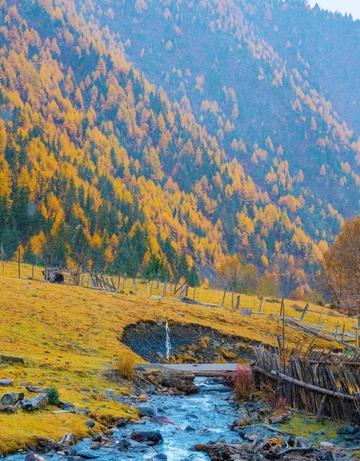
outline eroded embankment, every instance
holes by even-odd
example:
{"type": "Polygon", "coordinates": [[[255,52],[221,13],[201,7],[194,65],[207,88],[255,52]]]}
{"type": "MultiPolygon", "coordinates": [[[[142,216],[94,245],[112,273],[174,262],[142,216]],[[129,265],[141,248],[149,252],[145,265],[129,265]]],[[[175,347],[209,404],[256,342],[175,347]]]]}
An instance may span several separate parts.
{"type": "MultiPolygon", "coordinates": [[[[252,347],[258,343],[236,336],[226,335],[221,333],[214,329],[194,324],[183,324],[175,322],[169,322],[169,333],[171,348],[170,361],[180,363],[186,362],[191,363],[203,363],[227,361],[236,361],[250,358],[252,347]]],[[[161,362],[165,360],[166,356],[166,331],[164,322],[160,322],[143,321],[128,325],[124,330],[121,339],[123,343],[144,359],[150,362],[161,362]]]]}

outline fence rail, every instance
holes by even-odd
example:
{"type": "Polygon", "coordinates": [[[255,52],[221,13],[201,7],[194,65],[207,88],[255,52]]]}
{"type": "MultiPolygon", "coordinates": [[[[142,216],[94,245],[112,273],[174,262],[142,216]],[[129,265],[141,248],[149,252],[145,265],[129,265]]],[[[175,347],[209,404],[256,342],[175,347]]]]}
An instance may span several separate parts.
{"type": "Polygon", "coordinates": [[[284,368],[282,357],[275,351],[268,350],[262,347],[254,349],[254,359],[251,363],[255,380],[257,387],[270,386],[274,391],[278,399],[285,399],[290,406],[314,414],[318,417],[329,417],[336,420],[349,421],[356,424],[360,424],[360,376],[358,372],[360,368],[359,354],[350,360],[348,354],[338,354],[313,352],[305,356],[292,355],[287,361],[284,368]]]}

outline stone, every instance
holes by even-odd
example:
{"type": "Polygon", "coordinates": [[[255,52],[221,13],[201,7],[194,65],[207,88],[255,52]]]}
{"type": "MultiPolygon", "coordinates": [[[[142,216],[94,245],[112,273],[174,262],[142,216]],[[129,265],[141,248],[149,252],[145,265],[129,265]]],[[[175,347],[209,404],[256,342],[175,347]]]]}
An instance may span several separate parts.
{"type": "Polygon", "coordinates": [[[339,434],[354,434],[359,431],[358,430],[355,426],[349,424],[344,426],[343,426],[338,429],[337,432],[339,434]]]}
{"type": "Polygon", "coordinates": [[[325,449],[329,450],[330,449],[334,449],[335,447],[333,443],[325,441],[321,441],[320,443],[320,447],[321,449],[325,449]]]}
{"type": "Polygon", "coordinates": [[[66,434],[60,442],[60,445],[64,446],[68,446],[73,445],[75,444],[76,440],[75,436],[72,434],[66,434]]]}
{"type": "Polygon", "coordinates": [[[85,424],[87,427],[91,428],[95,427],[95,423],[96,424],[93,420],[88,420],[90,421],[86,421],[85,424]]]}
{"type": "Polygon", "coordinates": [[[140,402],[146,402],[148,399],[147,395],[143,394],[139,396],[138,399],[140,402]]]}
{"type": "Polygon", "coordinates": [[[12,386],[13,384],[13,380],[8,378],[3,378],[5,379],[0,379],[0,386],[4,386],[4,387],[8,386],[12,386]]]}
{"type": "Polygon", "coordinates": [[[194,375],[191,373],[178,373],[171,371],[167,371],[162,373],[159,373],[158,382],[160,385],[181,394],[190,395],[198,392],[198,388],[194,383],[194,375]]]}
{"type": "Polygon", "coordinates": [[[129,420],[125,418],[119,418],[116,423],[116,427],[121,428],[125,427],[129,422],[129,420]]]}
{"type": "Polygon", "coordinates": [[[270,417],[269,420],[270,424],[279,424],[284,422],[288,420],[291,414],[287,413],[286,414],[276,415],[270,417]]]}
{"type": "Polygon", "coordinates": [[[131,439],[137,442],[141,443],[145,443],[149,445],[155,445],[159,444],[163,442],[163,438],[160,432],[161,431],[136,431],[131,434],[131,439]]]}
{"type": "Polygon", "coordinates": [[[11,414],[16,413],[17,409],[16,407],[7,405],[0,405],[0,413],[2,413],[11,414]]]}
{"type": "Polygon", "coordinates": [[[143,406],[144,407],[139,407],[139,416],[142,417],[151,417],[155,416],[156,412],[155,411],[152,407],[146,406],[147,407],[143,406]]]}
{"type": "Polygon", "coordinates": [[[3,395],[0,400],[0,403],[5,406],[11,406],[15,405],[18,400],[18,395],[15,393],[8,393],[4,395],[3,395]]]}
{"type": "Polygon", "coordinates": [[[83,459],[94,459],[98,458],[98,455],[92,452],[87,450],[82,450],[84,451],[77,452],[76,455],[77,456],[83,459]]]}
{"type": "Polygon", "coordinates": [[[34,393],[46,393],[46,389],[44,388],[42,388],[30,385],[27,385],[26,388],[29,392],[34,393]]]}
{"type": "Polygon", "coordinates": [[[124,439],[125,440],[121,440],[118,444],[117,447],[119,451],[124,451],[128,450],[131,446],[131,444],[128,440],[124,439]]]}
{"type": "Polygon", "coordinates": [[[39,394],[39,395],[34,398],[35,399],[27,400],[23,400],[21,405],[24,410],[27,411],[33,411],[42,409],[46,407],[49,403],[48,398],[46,394],[39,394]]]}
{"type": "Polygon", "coordinates": [[[68,411],[75,411],[76,409],[74,404],[66,402],[59,402],[58,407],[63,410],[68,411]]]}
{"type": "Polygon", "coordinates": [[[24,359],[20,357],[12,356],[0,355],[0,362],[2,362],[10,364],[25,364],[25,363],[24,359]]]}
{"type": "Polygon", "coordinates": [[[46,461],[45,458],[44,458],[32,452],[27,454],[24,461],[46,461]]]}

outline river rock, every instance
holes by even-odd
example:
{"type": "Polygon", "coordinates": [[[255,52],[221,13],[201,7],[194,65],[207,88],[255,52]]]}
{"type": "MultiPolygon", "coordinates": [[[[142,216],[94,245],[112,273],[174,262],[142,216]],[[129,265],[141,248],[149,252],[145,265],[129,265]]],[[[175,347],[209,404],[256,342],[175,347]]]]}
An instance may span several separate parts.
{"type": "Polygon", "coordinates": [[[142,417],[152,417],[156,415],[156,414],[155,410],[151,407],[147,406],[143,406],[138,408],[139,410],[139,416],[142,417]]]}
{"type": "Polygon", "coordinates": [[[116,422],[116,427],[118,428],[122,428],[126,426],[128,423],[129,425],[129,420],[125,418],[119,418],[116,422]]]}
{"type": "Polygon", "coordinates": [[[131,443],[126,439],[120,440],[117,446],[117,449],[120,451],[126,451],[131,447],[131,443]]]}
{"type": "Polygon", "coordinates": [[[33,411],[45,408],[48,404],[49,403],[47,394],[40,394],[34,398],[30,400],[23,400],[21,405],[24,410],[29,411],[33,411]]]}
{"type": "Polygon", "coordinates": [[[350,424],[343,426],[338,429],[337,432],[339,434],[355,434],[358,430],[356,427],[350,424]]]}
{"type": "Polygon", "coordinates": [[[84,459],[94,459],[98,458],[98,455],[88,450],[83,450],[76,453],[76,456],[81,458],[84,459]]]}
{"type": "Polygon", "coordinates": [[[161,431],[136,431],[131,434],[131,439],[137,442],[141,443],[145,443],[149,445],[155,445],[159,444],[163,442],[163,438],[160,432],[161,431]]]}
{"type": "Polygon", "coordinates": [[[45,458],[42,457],[31,452],[27,454],[24,461],[46,461],[45,458]]]}
{"type": "Polygon", "coordinates": [[[13,384],[13,380],[8,378],[2,378],[4,379],[0,379],[0,386],[4,386],[4,387],[8,386],[12,386],[13,384]]]}
{"type": "Polygon", "coordinates": [[[161,386],[168,388],[178,393],[186,395],[190,395],[198,392],[198,388],[194,383],[194,375],[191,373],[178,373],[171,371],[166,371],[159,374],[159,378],[158,381],[161,386]]]}

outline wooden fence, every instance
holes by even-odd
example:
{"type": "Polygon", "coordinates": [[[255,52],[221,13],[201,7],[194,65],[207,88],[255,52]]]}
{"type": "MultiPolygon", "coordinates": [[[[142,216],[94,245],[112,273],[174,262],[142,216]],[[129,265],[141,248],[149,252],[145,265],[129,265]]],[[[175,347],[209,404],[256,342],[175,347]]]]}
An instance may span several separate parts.
{"type": "Polygon", "coordinates": [[[304,356],[294,354],[287,358],[285,365],[283,359],[278,352],[269,350],[263,347],[259,347],[254,350],[254,359],[251,363],[256,385],[261,389],[264,385],[273,387],[277,399],[286,399],[287,404],[294,408],[314,414],[318,417],[329,417],[333,419],[352,422],[356,424],[360,424],[360,363],[358,353],[354,358],[349,354],[336,355],[331,353],[312,352],[304,356]]]}

